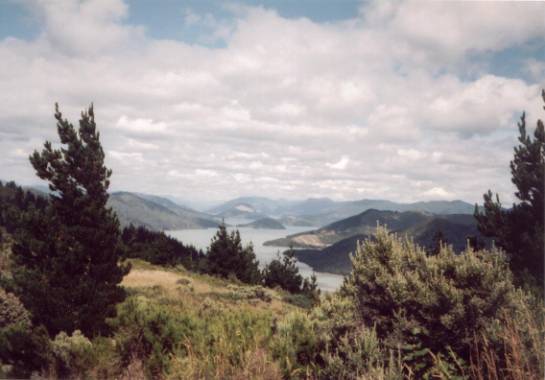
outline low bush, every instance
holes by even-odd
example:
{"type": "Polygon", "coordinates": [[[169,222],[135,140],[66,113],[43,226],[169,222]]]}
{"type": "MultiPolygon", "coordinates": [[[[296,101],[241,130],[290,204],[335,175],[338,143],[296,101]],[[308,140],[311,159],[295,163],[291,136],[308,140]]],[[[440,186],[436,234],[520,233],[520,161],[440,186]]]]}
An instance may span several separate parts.
{"type": "Polygon", "coordinates": [[[191,336],[195,328],[192,319],[183,315],[174,313],[173,310],[161,305],[152,303],[144,298],[132,297],[120,305],[117,317],[110,322],[116,330],[115,339],[117,343],[117,349],[122,366],[126,366],[137,358],[144,363],[147,376],[152,377],[160,376],[169,369],[169,363],[172,355],[176,349],[182,346],[186,337],[191,336]]]}
{"type": "Polygon", "coordinates": [[[30,315],[21,302],[14,294],[6,292],[4,289],[0,288],[0,329],[1,329],[13,324],[20,324],[22,328],[29,328],[31,324],[30,315]]]}
{"type": "Polygon", "coordinates": [[[8,366],[8,376],[16,378],[23,377],[27,377],[33,372],[43,370],[47,368],[51,360],[51,354],[49,337],[45,328],[32,326],[29,313],[16,296],[0,288],[0,366],[4,365],[8,366]]]}
{"type": "MultiPolygon", "coordinates": [[[[451,367],[467,368],[470,358],[472,343],[476,337],[484,336],[497,353],[503,350],[498,334],[505,325],[503,316],[516,314],[520,307],[520,296],[513,285],[511,273],[503,256],[500,251],[474,251],[470,248],[457,256],[450,247],[443,246],[436,256],[428,256],[424,250],[413,243],[410,239],[391,234],[385,228],[378,228],[375,239],[366,241],[358,247],[353,259],[353,270],[343,286],[341,293],[355,303],[355,316],[362,325],[375,327],[379,337],[387,348],[399,347],[406,365],[416,376],[425,376],[434,371],[439,358],[442,363],[451,367]]],[[[506,363],[497,363],[502,368],[506,363]]]]}
{"type": "Polygon", "coordinates": [[[271,350],[280,364],[285,378],[348,379],[418,379],[422,378],[531,379],[544,378],[543,352],[545,348],[543,338],[545,330],[543,301],[513,286],[510,272],[501,253],[496,251],[474,251],[470,248],[458,256],[448,247],[442,247],[436,256],[429,256],[410,240],[379,229],[375,238],[360,245],[353,259],[354,268],[338,293],[323,298],[321,304],[308,314],[300,313],[292,314],[280,322],[271,344],[271,350]]]}
{"type": "Polygon", "coordinates": [[[285,294],[282,298],[283,301],[302,308],[305,309],[311,309],[316,303],[315,299],[306,294],[300,293],[293,294],[291,293],[287,293],[289,294],[285,294]]]}
{"type": "Polygon", "coordinates": [[[317,327],[312,319],[307,314],[298,311],[288,314],[283,320],[279,322],[275,328],[275,335],[271,343],[271,350],[274,358],[279,361],[281,367],[285,378],[307,378],[310,373],[316,372],[316,366],[322,364],[321,355],[324,348],[324,342],[319,336],[317,327]]]}
{"type": "Polygon", "coordinates": [[[245,286],[235,286],[231,285],[227,287],[231,290],[227,295],[230,299],[237,300],[261,300],[268,303],[272,301],[272,297],[266,289],[261,286],[251,286],[253,287],[245,286]]]}
{"type": "Polygon", "coordinates": [[[75,330],[71,336],[64,332],[60,332],[51,343],[51,348],[54,359],[55,372],[58,377],[65,378],[78,378],[85,377],[86,373],[97,364],[96,358],[93,345],[90,340],[83,335],[79,330],[75,330]]]}

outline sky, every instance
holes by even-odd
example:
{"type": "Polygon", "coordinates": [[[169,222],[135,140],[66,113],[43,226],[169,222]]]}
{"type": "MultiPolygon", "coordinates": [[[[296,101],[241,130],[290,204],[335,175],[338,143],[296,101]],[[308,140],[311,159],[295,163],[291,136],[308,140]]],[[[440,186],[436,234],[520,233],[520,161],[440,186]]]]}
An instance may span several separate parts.
{"type": "Polygon", "coordinates": [[[539,92],[545,85],[545,3],[393,1],[205,1],[92,0],[88,1],[2,0],[0,10],[0,178],[30,185],[39,183],[27,157],[47,140],[57,143],[53,103],[58,102],[63,115],[76,125],[81,111],[93,103],[107,164],[113,171],[111,190],[138,191],[196,201],[218,201],[246,195],[293,199],[327,197],[338,200],[383,199],[406,202],[443,199],[479,202],[487,189],[498,192],[505,205],[514,201],[509,166],[518,134],[516,123],[522,112],[526,110],[528,128],[533,131],[537,119],[545,117],[539,92]]]}

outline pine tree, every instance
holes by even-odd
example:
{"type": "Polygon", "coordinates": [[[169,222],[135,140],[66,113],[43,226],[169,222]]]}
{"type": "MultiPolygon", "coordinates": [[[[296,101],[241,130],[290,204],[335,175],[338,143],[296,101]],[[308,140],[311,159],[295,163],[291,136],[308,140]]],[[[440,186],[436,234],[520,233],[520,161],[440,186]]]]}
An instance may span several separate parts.
{"type": "MultiPolygon", "coordinates": [[[[495,244],[504,249],[509,256],[511,268],[520,280],[535,279],[541,288],[544,278],[544,205],[545,141],[545,132],[543,122],[538,119],[533,139],[527,135],[525,115],[524,112],[518,124],[519,132],[519,145],[514,148],[514,157],[510,164],[513,184],[518,188],[515,194],[519,201],[509,210],[504,209],[497,194],[494,201],[491,190],[484,194],[484,211],[480,212],[476,204],[475,215],[478,222],[479,231],[484,235],[494,238],[495,244]]],[[[541,94],[545,102],[545,89],[541,94]]]]}
{"type": "Polygon", "coordinates": [[[106,318],[115,316],[115,305],[124,299],[125,293],[119,284],[129,268],[119,265],[118,261],[121,255],[121,247],[119,243],[119,222],[113,211],[107,207],[109,180],[112,172],[104,166],[104,154],[96,127],[92,104],[87,112],[82,112],[78,130],[63,117],[56,104],[55,118],[62,148],[54,149],[49,141],[45,142],[43,152],[34,151],[29,160],[40,178],[49,182],[49,187],[52,192],[49,206],[41,212],[31,212],[26,217],[25,228],[20,230],[13,248],[15,267],[13,273],[13,288],[32,315],[34,323],[44,325],[52,337],[60,331],[72,332],[78,328],[88,337],[107,331],[106,318]]]}
{"type": "Polygon", "coordinates": [[[207,253],[208,269],[210,273],[224,277],[234,275],[239,280],[246,283],[255,284],[261,282],[261,273],[259,269],[259,264],[257,260],[251,244],[245,247],[242,246],[239,230],[228,233],[225,224],[222,223],[213,239],[207,253]]]}
{"type": "Polygon", "coordinates": [[[277,259],[271,261],[265,268],[263,273],[264,281],[264,285],[271,288],[278,286],[292,293],[299,293],[302,289],[303,277],[299,274],[299,270],[296,265],[295,253],[290,246],[290,249],[283,252],[282,258],[278,257],[277,259]]]}

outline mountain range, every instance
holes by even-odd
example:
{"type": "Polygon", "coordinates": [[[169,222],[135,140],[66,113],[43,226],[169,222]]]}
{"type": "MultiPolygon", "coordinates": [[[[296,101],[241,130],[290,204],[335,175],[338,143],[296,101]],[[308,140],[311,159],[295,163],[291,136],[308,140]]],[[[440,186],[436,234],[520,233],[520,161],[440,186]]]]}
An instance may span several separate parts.
{"type": "Polygon", "coordinates": [[[328,198],[311,198],[299,201],[294,201],[281,199],[277,200],[261,197],[239,197],[212,208],[206,211],[221,218],[242,217],[253,220],[269,217],[275,218],[285,225],[310,226],[319,227],[343,219],[370,209],[397,211],[401,212],[410,211],[424,212],[434,214],[472,214],[475,206],[461,200],[447,201],[433,201],[409,203],[402,203],[385,200],[377,200],[367,199],[352,201],[335,201],[328,198]]]}
{"type": "Polygon", "coordinates": [[[345,274],[351,270],[350,253],[355,251],[357,242],[372,237],[378,225],[386,226],[393,232],[410,236],[422,247],[431,248],[434,244],[434,237],[440,232],[445,243],[452,245],[453,249],[458,252],[466,248],[468,237],[477,237],[485,243],[489,243],[479,233],[474,216],[466,214],[450,214],[438,215],[414,211],[398,212],[372,209],[315,230],[292,235],[285,238],[266,242],[267,245],[303,247],[307,249],[299,249],[295,251],[297,259],[311,266],[314,270],[345,274]]]}
{"type": "Polygon", "coordinates": [[[109,198],[108,205],[116,212],[123,227],[132,224],[138,226],[143,226],[153,230],[197,229],[202,228],[213,228],[217,227],[220,221],[211,215],[193,210],[179,205],[166,198],[152,195],[142,194],[127,192],[113,192],[109,198]]]}
{"type": "Polygon", "coordinates": [[[236,226],[239,227],[247,227],[257,229],[275,229],[279,230],[286,229],[280,222],[272,218],[265,217],[246,224],[240,224],[236,226]]]}

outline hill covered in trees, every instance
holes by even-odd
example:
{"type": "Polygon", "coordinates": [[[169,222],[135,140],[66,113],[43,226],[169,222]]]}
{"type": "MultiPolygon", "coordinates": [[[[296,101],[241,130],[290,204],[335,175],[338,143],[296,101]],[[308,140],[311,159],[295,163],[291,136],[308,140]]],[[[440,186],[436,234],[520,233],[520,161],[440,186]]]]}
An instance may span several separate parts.
{"type": "Polygon", "coordinates": [[[352,268],[350,254],[355,252],[358,242],[372,237],[376,230],[377,225],[387,226],[391,231],[413,238],[416,243],[425,248],[430,250],[438,244],[437,239],[441,239],[443,243],[452,245],[456,252],[462,252],[466,247],[470,238],[472,242],[478,241],[482,245],[490,242],[479,233],[476,221],[472,215],[463,214],[437,215],[410,211],[404,212],[369,210],[360,214],[338,221],[316,230],[300,233],[265,243],[271,245],[290,246],[302,248],[295,251],[296,257],[301,261],[309,265],[316,271],[346,274],[350,272],[352,268]]]}
{"type": "Polygon", "coordinates": [[[238,225],[238,227],[247,227],[259,229],[285,229],[285,227],[278,221],[272,218],[261,218],[250,223],[238,225]]]}
{"type": "Polygon", "coordinates": [[[428,243],[428,237],[441,227],[445,229],[444,233],[449,235],[453,243],[459,248],[460,242],[464,246],[465,236],[460,236],[457,232],[466,233],[472,235],[478,234],[476,221],[471,214],[454,214],[436,215],[422,212],[412,211],[401,212],[371,209],[327,225],[318,229],[291,235],[285,238],[271,241],[266,243],[270,245],[287,246],[291,245],[303,248],[321,248],[335,243],[355,235],[371,235],[375,230],[377,225],[385,225],[393,231],[401,233],[408,233],[418,240],[422,235],[424,244],[428,243]]]}

